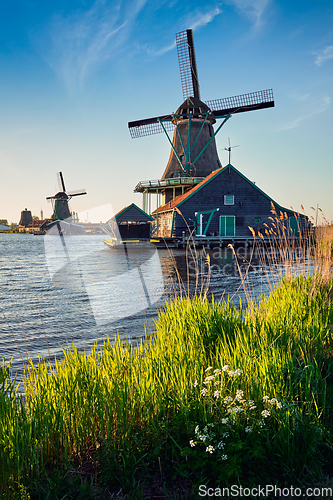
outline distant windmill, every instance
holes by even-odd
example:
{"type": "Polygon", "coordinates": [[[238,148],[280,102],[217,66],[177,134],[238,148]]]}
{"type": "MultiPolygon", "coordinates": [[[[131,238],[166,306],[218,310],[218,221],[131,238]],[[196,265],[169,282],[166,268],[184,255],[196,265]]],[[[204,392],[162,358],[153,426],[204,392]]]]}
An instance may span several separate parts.
{"type": "Polygon", "coordinates": [[[230,138],[228,138],[229,147],[227,148],[225,148],[223,149],[229,152],[229,159],[228,163],[230,164],[231,156],[231,150],[236,147],[239,147],[239,145],[231,146],[230,143],[230,138]]]}
{"type": "Polygon", "coordinates": [[[72,191],[67,193],[66,190],[63,177],[62,172],[58,172],[58,182],[60,191],[53,196],[45,198],[46,200],[51,201],[53,206],[53,213],[51,217],[51,221],[68,219],[71,218],[71,214],[68,203],[73,196],[78,196],[87,194],[85,190],[80,190],[72,191]]]}
{"type": "MultiPolygon", "coordinates": [[[[187,178],[192,177],[204,177],[221,166],[216,149],[215,136],[232,114],[267,108],[274,106],[273,93],[271,89],[226,98],[207,101],[205,103],[200,100],[200,92],[193,37],[193,33],[190,29],[176,34],[176,42],[184,101],[175,113],[131,122],[128,125],[132,138],[155,134],[164,131],[171,146],[171,152],[169,161],[161,179],[177,177],[187,178]],[[223,120],[215,132],[213,128],[217,118],[223,120]],[[168,134],[168,130],[174,130],[173,141],[168,134]]],[[[136,191],[147,192],[146,187],[141,184],[136,187],[136,191]]]]}

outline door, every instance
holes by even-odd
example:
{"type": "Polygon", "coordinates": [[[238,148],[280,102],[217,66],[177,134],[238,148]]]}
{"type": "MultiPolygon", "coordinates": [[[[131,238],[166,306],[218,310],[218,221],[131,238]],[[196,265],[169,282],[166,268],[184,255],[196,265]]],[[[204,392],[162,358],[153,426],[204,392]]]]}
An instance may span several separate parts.
{"type": "Polygon", "coordinates": [[[235,236],[235,216],[220,216],[220,236],[226,236],[231,237],[235,236]]]}

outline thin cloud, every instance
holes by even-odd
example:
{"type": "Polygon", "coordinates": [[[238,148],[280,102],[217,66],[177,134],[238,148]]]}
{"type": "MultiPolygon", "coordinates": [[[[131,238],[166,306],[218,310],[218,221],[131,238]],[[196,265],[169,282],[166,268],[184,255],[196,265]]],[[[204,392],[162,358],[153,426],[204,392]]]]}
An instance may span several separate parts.
{"type": "Polygon", "coordinates": [[[312,104],[312,111],[307,110],[307,112],[298,116],[297,118],[287,123],[282,127],[278,130],[284,131],[282,130],[290,130],[295,128],[299,126],[303,122],[313,117],[326,111],[330,106],[331,102],[331,98],[328,96],[324,96],[321,101],[312,104]]]}
{"type": "Polygon", "coordinates": [[[172,50],[176,47],[176,42],[174,41],[173,43],[169,45],[162,48],[161,49],[151,53],[156,56],[160,56],[172,50]]]}
{"type": "Polygon", "coordinates": [[[226,0],[226,3],[230,4],[235,6],[240,13],[248,18],[253,24],[253,29],[258,29],[262,26],[263,22],[263,16],[268,6],[271,2],[271,0],[226,0]]]}
{"type": "Polygon", "coordinates": [[[127,2],[115,4],[109,0],[100,1],[96,0],[90,9],[73,13],[67,17],[55,16],[47,28],[46,44],[44,39],[39,41],[38,46],[45,60],[67,87],[70,93],[74,93],[77,89],[81,88],[87,76],[92,70],[112,56],[124,43],[128,38],[136,18],[148,0],[134,0],[127,2]]]}
{"type": "Polygon", "coordinates": [[[197,18],[192,20],[190,23],[190,28],[194,30],[194,31],[198,28],[206,25],[213,21],[214,18],[222,13],[222,11],[217,7],[211,11],[204,14],[199,14],[197,18]]]}
{"type": "MultiPolygon", "coordinates": [[[[208,24],[213,21],[214,18],[223,12],[216,6],[215,8],[205,13],[200,12],[191,17],[186,19],[183,23],[186,29],[191,29],[194,31],[199,28],[208,24]]],[[[177,46],[175,40],[173,43],[166,46],[158,50],[154,51],[148,51],[155,56],[160,56],[172,50],[177,46]]]]}
{"type": "Polygon", "coordinates": [[[328,60],[329,60],[333,58],[333,45],[330,45],[323,49],[317,56],[315,63],[316,64],[319,66],[320,66],[328,60]]]}

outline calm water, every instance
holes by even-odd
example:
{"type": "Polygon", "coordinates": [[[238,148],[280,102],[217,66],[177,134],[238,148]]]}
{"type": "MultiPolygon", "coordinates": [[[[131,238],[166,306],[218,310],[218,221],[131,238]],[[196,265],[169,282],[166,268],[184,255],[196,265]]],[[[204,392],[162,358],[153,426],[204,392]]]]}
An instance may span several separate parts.
{"type": "MultiPolygon", "coordinates": [[[[63,346],[74,343],[81,349],[90,349],[96,341],[101,345],[108,335],[111,340],[118,333],[123,340],[127,337],[137,339],[145,334],[145,328],[152,332],[158,311],[174,292],[179,293],[179,281],[183,282],[183,289],[193,294],[198,280],[197,289],[207,284],[207,256],[199,251],[196,262],[183,250],[175,250],[171,256],[168,250],[157,250],[152,246],[140,251],[132,249],[115,251],[108,248],[103,244],[104,236],[98,235],[60,237],[51,235],[39,236],[20,234],[0,234],[0,358],[13,359],[12,366],[14,372],[20,372],[23,360],[29,355],[33,360],[44,357],[61,355],[63,346]]],[[[235,259],[230,250],[218,249],[210,250],[210,263],[211,271],[209,291],[218,300],[229,295],[237,303],[245,298],[235,259]]],[[[251,289],[255,295],[266,289],[259,263],[251,269],[252,282],[251,289]]]]}

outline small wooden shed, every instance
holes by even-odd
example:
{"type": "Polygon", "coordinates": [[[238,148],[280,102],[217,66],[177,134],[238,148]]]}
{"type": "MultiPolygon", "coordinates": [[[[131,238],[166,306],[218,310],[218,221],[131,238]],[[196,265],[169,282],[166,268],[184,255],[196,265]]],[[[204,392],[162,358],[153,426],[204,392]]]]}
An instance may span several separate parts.
{"type": "Polygon", "coordinates": [[[149,239],[151,230],[151,223],[154,222],[154,218],[139,208],[136,204],[132,203],[131,205],[125,207],[116,214],[112,219],[117,222],[120,235],[123,240],[134,239],[149,239]]]}

